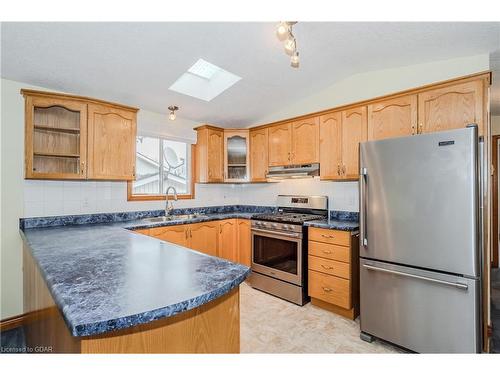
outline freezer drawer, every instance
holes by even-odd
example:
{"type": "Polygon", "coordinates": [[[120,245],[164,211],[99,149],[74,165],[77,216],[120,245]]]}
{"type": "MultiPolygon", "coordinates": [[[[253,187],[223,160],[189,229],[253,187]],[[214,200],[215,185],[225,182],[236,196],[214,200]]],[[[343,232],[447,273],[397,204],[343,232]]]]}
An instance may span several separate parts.
{"type": "Polygon", "coordinates": [[[481,340],[478,295],[480,289],[478,280],[427,271],[369,260],[361,259],[360,266],[360,311],[361,331],[417,352],[426,353],[474,353],[480,351],[481,340]]]}

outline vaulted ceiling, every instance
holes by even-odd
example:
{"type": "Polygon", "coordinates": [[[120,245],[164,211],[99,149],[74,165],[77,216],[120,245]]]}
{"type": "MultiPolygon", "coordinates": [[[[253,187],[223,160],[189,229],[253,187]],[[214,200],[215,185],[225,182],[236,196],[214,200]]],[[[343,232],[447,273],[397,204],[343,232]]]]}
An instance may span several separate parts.
{"type": "Polygon", "coordinates": [[[351,75],[369,71],[492,52],[500,47],[500,23],[325,23],[299,22],[294,29],[302,64],[299,69],[291,68],[282,46],[275,36],[275,23],[224,23],[220,22],[184,23],[3,23],[1,37],[2,77],[58,90],[120,102],[160,113],[167,113],[169,104],[180,106],[179,117],[233,127],[248,126],[260,118],[351,75]],[[201,57],[241,77],[241,81],[210,102],[203,101],[168,90],[171,84],[201,57]]]}

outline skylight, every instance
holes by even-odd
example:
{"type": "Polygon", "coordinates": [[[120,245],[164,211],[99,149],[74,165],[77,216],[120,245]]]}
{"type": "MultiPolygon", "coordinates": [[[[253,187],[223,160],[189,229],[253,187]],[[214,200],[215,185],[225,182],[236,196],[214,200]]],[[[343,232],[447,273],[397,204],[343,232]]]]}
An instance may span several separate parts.
{"type": "Polygon", "coordinates": [[[194,65],[189,68],[187,72],[177,79],[169,88],[170,90],[178,92],[182,94],[191,96],[206,101],[210,101],[232,86],[242,78],[221,68],[202,59],[199,59],[194,65]]]}

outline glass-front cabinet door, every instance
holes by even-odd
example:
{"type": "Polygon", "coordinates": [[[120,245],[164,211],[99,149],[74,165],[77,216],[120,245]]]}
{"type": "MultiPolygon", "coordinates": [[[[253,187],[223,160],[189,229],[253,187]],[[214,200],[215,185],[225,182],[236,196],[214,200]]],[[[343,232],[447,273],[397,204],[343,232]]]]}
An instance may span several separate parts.
{"type": "Polygon", "coordinates": [[[245,182],[249,181],[249,134],[248,130],[239,131],[233,130],[226,130],[224,133],[224,148],[225,152],[224,167],[224,182],[245,182]]]}
{"type": "Polygon", "coordinates": [[[25,113],[26,127],[25,145],[26,149],[25,178],[56,179],[81,179],[86,178],[87,124],[87,104],[80,101],[59,98],[27,96],[25,113]]]}

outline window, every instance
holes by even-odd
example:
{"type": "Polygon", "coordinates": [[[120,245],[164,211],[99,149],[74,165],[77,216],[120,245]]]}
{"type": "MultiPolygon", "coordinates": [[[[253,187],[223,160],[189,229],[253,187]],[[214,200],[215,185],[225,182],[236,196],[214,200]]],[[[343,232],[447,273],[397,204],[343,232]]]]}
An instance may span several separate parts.
{"type": "Polygon", "coordinates": [[[163,138],[146,136],[138,136],[136,140],[136,180],[129,182],[128,195],[128,200],[143,200],[164,199],[167,187],[171,186],[175,187],[179,198],[190,199],[193,195],[193,187],[191,181],[191,145],[187,143],[163,138]]]}

